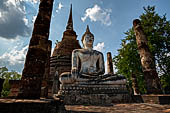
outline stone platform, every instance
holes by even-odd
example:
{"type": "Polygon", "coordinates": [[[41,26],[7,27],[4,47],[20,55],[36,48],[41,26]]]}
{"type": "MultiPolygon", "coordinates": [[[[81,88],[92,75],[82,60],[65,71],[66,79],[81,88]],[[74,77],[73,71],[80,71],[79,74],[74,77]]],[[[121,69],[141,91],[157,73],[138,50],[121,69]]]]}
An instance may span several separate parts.
{"type": "Polygon", "coordinates": [[[132,102],[131,96],[130,95],[127,90],[126,85],[114,85],[98,84],[88,85],[90,84],[73,85],[67,84],[69,85],[62,85],[60,86],[60,90],[56,96],[63,100],[64,104],[71,105],[111,105],[114,103],[127,103],[132,102]]]}

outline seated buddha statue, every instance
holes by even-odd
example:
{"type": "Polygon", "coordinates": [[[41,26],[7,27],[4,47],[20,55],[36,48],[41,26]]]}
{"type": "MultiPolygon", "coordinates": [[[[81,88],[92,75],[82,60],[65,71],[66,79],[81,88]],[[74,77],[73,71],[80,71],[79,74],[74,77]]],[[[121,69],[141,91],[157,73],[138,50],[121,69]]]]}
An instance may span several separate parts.
{"type": "Polygon", "coordinates": [[[122,80],[124,81],[121,80],[125,78],[123,77],[114,77],[107,74],[108,75],[104,75],[105,71],[103,54],[100,52],[96,50],[93,50],[94,35],[90,32],[88,25],[86,31],[82,37],[83,48],[81,49],[77,49],[73,50],[72,55],[72,68],[71,73],[69,72],[65,72],[61,74],[59,79],[61,83],[62,84],[66,84],[83,83],[93,83],[91,82],[97,83],[106,81],[111,80],[109,81],[116,80],[114,81],[119,80],[119,84],[120,83],[120,79],[123,83],[126,81],[122,80]]]}

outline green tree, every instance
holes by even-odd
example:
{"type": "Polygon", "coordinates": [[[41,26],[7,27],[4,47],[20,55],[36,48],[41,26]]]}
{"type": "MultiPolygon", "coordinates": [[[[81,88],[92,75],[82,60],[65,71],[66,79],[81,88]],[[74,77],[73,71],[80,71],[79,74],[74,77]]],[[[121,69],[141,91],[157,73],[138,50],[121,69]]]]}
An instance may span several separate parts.
{"type": "Polygon", "coordinates": [[[9,79],[7,78],[4,80],[3,87],[1,94],[1,97],[7,97],[8,96],[10,92],[10,88],[9,79]]]}
{"type": "Polygon", "coordinates": [[[0,77],[1,79],[5,79],[3,84],[3,88],[1,93],[1,97],[5,97],[9,95],[7,94],[11,93],[8,91],[10,91],[10,87],[9,80],[17,80],[21,79],[21,75],[14,71],[9,72],[7,68],[5,67],[1,67],[0,70],[0,77]]]}
{"type": "Polygon", "coordinates": [[[10,73],[6,67],[1,67],[0,70],[0,78],[5,79],[13,80],[17,80],[21,79],[21,75],[15,71],[12,70],[10,73]]]}
{"type": "MultiPolygon", "coordinates": [[[[166,15],[161,16],[156,13],[155,10],[155,6],[147,6],[149,7],[144,7],[144,13],[139,17],[141,21],[142,26],[144,30],[146,37],[147,35],[149,48],[154,58],[156,66],[159,76],[161,76],[161,81],[162,85],[166,92],[170,89],[170,21],[166,21],[166,15]]],[[[141,93],[145,93],[145,89],[143,75],[142,68],[140,60],[140,57],[137,50],[136,38],[133,29],[133,27],[126,32],[126,36],[122,41],[121,47],[118,51],[118,55],[113,58],[113,59],[118,70],[117,74],[125,75],[129,82],[129,86],[131,86],[131,75],[134,74],[137,76],[138,86],[139,86],[139,90],[141,93]]]]}
{"type": "Polygon", "coordinates": [[[0,78],[5,79],[6,78],[6,74],[8,71],[9,70],[5,67],[1,67],[0,70],[0,78]]]}

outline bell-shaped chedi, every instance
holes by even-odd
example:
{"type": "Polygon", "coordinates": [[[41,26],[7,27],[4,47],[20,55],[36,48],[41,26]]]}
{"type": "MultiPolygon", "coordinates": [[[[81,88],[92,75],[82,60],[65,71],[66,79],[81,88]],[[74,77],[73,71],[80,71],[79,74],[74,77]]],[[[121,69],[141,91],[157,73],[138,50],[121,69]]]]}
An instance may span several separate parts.
{"type": "Polygon", "coordinates": [[[158,94],[162,93],[160,81],[158,75],[158,73],[156,71],[155,63],[153,59],[153,57],[150,52],[149,49],[146,35],[145,35],[142,27],[141,24],[140,20],[136,19],[133,22],[134,31],[136,36],[136,40],[138,48],[139,53],[140,55],[142,67],[144,74],[145,83],[147,92],[149,94],[158,94]]]}
{"type": "Polygon", "coordinates": [[[51,51],[51,44],[52,44],[50,40],[48,40],[49,36],[49,32],[50,26],[51,17],[53,5],[53,0],[40,0],[39,11],[36,19],[34,25],[34,27],[31,40],[30,41],[28,52],[27,51],[26,59],[24,67],[22,74],[22,76],[20,90],[18,97],[19,98],[40,98],[41,88],[42,81],[49,64],[49,58],[51,51]]]}
{"type": "Polygon", "coordinates": [[[58,74],[59,75],[64,72],[70,72],[71,70],[71,60],[72,52],[74,49],[78,49],[81,48],[81,47],[78,40],[77,39],[76,41],[77,37],[76,33],[73,28],[72,10],[72,9],[72,5],[71,5],[69,17],[66,28],[66,31],[64,31],[62,39],[62,41],[57,43],[51,58],[50,63],[50,78],[52,81],[55,74],[57,70],[58,74]]]}

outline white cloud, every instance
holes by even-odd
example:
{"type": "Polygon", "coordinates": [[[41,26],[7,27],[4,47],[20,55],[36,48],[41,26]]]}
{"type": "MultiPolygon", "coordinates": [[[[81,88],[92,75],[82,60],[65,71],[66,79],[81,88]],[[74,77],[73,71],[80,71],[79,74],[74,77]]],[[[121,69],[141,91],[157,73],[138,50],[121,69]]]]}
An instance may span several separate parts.
{"type": "Polygon", "coordinates": [[[109,26],[110,26],[112,22],[111,21],[110,15],[111,15],[112,10],[110,9],[103,9],[99,6],[96,4],[95,3],[94,7],[86,9],[84,16],[85,17],[81,17],[81,20],[84,22],[88,17],[92,22],[95,21],[93,22],[99,21],[103,24],[109,26]]]}
{"type": "Polygon", "coordinates": [[[60,10],[56,9],[56,13],[60,12],[58,11],[60,10]]]}
{"type": "Polygon", "coordinates": [[[18,0],[7,0],[5,3],[7,6],[11,4],[16,7],[17,7],[18,4],[19,6],[20,1],[18,0]]]}
{"type": "Polygon", "coordinates": [[[95,46],[92,48],[95,50],[97,50],[101,52],[104,51],[104,42],[100,42],[102,43],[99,43],[95,46]]]}
{"type": "Polygon", "coordinates": [[[5,66],[8,68],[10,69],[8,70],[14,70],[20,72],[21,72],[22,69],[25,61],[26,54],[28,49],[28,45],[23,47],[23,44],[21,43],[17,43],[15,47],[13,48],[8,52],[6,52],[0,56],[0,67],[5,66]]]}
{"type": "Polygon", "coordinates": [[[33,4],[35,4],[39,3],[40,0],[19,0],[17,1],[22,1],[29,2],[33,4]]]}
{"type": "Polygon", "coordinates": [[[35,4],[39,3],[39,0],[31,0],[31,2],[35,4]]]}
{"type": "Polygon", "coordinates": [[[56,10],[57,14],[59,11],[60,10],[64,7],[62,3],[60,2],[58,5],[57,9],[56,10]]]}
{"type": "Polygon", "coordinates": [[[60,11],[62,7],[63,9],[63,6],[61,2],[60,2],[58,6],[58,8],[60,11]]]}
{"type": "Polygon", "coordinates": [[[28,47],[29,46],[26,46],[20,50],[17,50],[17,46],[15,47],[9,52],[4,53],[1,57],[0,55],[0,60],[4,60],[9,62],[9,65],[16,65],[17,63],[22,64],[20,63],[24,63],[25,57],[28,47]]]}
{"type": "Polygon", "coordinates": [[[0,37],[2,37],[8,39],[13,39],[17,37],[18,36],[24,37],[29,36],[30,36],[31,32],[31,28],[32,27],[28,26],[28,19],[26,18],[26,14],[25,7],[21,1],[19,0],[0,0],[0,10],[2,18],[0,18],[0,37]]]}
{"type": "Polygon", "coordinates": [[[37,16],[33,16],[32,19],[32,23],[34,23],[36,19],[37,16]]]}
{"type": "Polygon", "coordinates": [[[25,17],[24,16],[23,20],[25,23],[25,25],[28,25],[28,19],[25,17]]]}

